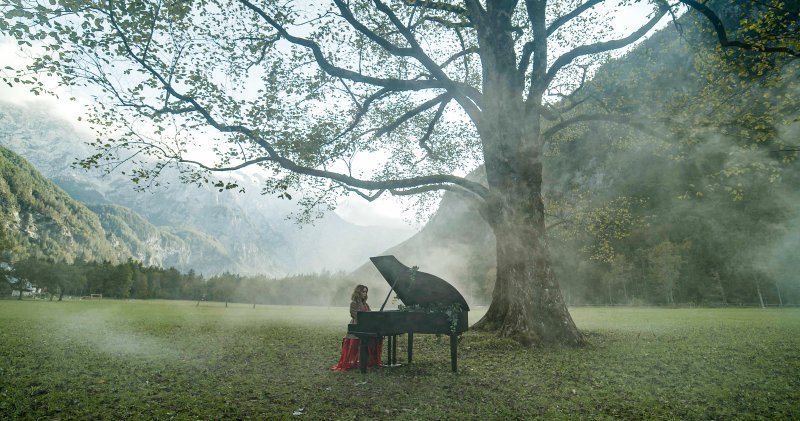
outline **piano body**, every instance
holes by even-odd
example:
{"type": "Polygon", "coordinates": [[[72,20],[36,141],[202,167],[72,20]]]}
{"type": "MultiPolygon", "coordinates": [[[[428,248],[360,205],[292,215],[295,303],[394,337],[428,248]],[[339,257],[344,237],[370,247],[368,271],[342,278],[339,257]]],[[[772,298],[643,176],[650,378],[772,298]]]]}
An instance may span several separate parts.
{"type": "Polygon", "coordinates": [[[369,258],[392,288],[380,311],[358,312],[357,323],[348,325],[348,333],[355,335],[360,339],[360,368],[362,373],[366,372],[366,367],[369,339],[387,337],[387,358],[390,365],[397,364],[397,335],[408,334],[407,363],[411,363],[413,354],[413,339],[415,333],[430,334],[442,334],[450,336],[451,363],[452,371],[457,372],[457,337],[468,329],[468,314],[469,308],[463,296],[451,285],[442,279],[427,273],[413,270],[399,262],[394,256],[388,255],[369,258]],[[385,304],[393,290],[403,304],[412,309],[402,310],[383,311],[385,304]],[[457,319],[454,327],[448,315],[442,312],[414,311],[414,308],[451,308],[457,305],[461,312],[454,312],[457,319]]]}

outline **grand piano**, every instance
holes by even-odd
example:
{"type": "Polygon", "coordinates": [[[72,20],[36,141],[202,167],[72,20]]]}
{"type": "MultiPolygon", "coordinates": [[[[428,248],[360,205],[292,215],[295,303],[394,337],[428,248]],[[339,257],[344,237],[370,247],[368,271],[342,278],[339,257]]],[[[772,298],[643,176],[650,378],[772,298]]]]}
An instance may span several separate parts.
{"type": "Polygon", "coordinates": [[[390,291],[379,311],[357,312],[357,323],[348,325],[348,332],[360,338],[360,371],[366,373],[368,356],[368,343],[369,339],[387,338],[387,357],[389,366],[397,364],[397,335],[408,334],[407,363],[411,364],[413,353],[413,339],[415,333],[448,335],[450,339],[451,363],[452,371],[457,372],[457,352],[458,336],[468,329],[468,315],[469,307],[461,294],[451,285],[439,277],[407,267],[391,255],[369,258],[391,287],[390,291]],[[384,311],[386,303],[391,295],[393,290],[407,309],[384,311]],[[452,318],[443,312],[430,312],[430,308],[443,309],[451,309],[452,318]]]}

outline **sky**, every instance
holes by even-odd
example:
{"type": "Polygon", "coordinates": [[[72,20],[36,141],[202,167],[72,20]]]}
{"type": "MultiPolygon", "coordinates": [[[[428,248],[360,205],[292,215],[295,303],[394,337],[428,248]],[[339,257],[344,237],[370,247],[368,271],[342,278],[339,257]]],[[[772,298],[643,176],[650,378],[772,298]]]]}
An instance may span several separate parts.
{"type": "MultiPolygon", "coordinates": [[[[359,225],[372,225],[419,228],[414,212],[407,209],[399,199],[386,194],[373,202],[369,202],[357,196],[343,197],[339,199],[336,213],[349,222],[359,225]]],[[[59,97],[45,96],[35,96],[22,86],[10,87],[4,83],[0,88],[0,100],[20,105],[37,103],[51,110],[53,114],[73,124],[79,132],[85,133],[88,139],[95,138],[86,123],[79,121],[88,105],[88,95],[64,90],[64,88],[56,87],[55,78],[44,82],[58,93],[59,97]]],[[[626,34],[641,25],[652,7],[643,3],[627,7],[613,15],[614,29],[621,34],[626,34]]],[[[0,55],[3,59],[4,65],[20,65],[28,60],[17,46],[15,41],[7,38],[0,38],[0,55]]],[[[666,19],[662,24],[666,24],[666,19]]]]}

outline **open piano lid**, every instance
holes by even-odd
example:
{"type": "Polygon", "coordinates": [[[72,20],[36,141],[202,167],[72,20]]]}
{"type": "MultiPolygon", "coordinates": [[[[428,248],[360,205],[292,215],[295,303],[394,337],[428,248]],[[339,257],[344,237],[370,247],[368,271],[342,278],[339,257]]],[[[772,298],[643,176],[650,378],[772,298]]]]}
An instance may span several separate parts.
{"type": "Polygon", "coordinates": [[[400,300],[407,306],[416,305],[424,306],[431,305],[445,305],[458,302],[464,311],[470,311],[466,301],[456,288],[437,276],[416,270],[412,278],[412,269],[404,265],[392,255],[383,256],[371,257],[370,259],[390,286],[394,285],[394,290],[400,300]]]}

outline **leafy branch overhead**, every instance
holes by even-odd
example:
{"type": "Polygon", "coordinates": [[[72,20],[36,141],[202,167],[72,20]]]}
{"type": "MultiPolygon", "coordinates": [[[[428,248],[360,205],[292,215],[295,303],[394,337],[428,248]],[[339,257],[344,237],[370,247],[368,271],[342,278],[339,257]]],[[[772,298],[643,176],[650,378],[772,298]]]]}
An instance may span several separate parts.
{"type": "MultiPolygon", "coordinates": [[[[131,3],[110,1],[10,2],[3,9],[2,29],[26,45],[40,44],[43,52],[26,71],[5,78],[8,83],[27,83],[38,93],[46,89],[30,72],[62,75],[63,83],[91,87],[95,96],[113,99],[115,108],[98,102],[92,121],[104,139],[95,145],[102,153],[84,160],[82,165],[115,168],[122,160],[150,169],[136,174],[137,181],[158,176],[162,170],[146,158],[163,159],[189,173],[238,170],[250,166],[260,166],[279,175],[287,171],[330,180],[331,192],[361,192],[367,197],[389,192],[396,194],[423,187],[466,191],[486,201],[491,189],[453,174],[468,170],[481,162],[480,131],[490,129],[486,118],[493,107],[486,95],[486,78],[494,74],[521,94],[527,110],[520,119],[546,118],[548,129],[533,142],[545,142],[563,127],[594,119],[636,126],[637,116],[621,114],[569,115],[556,106],[561,88],[577,91],[584,81],[568,80],[585,58],[619,49],[639,40],[666,15],[675,16],[683,4],[708,17],[722,45],[797,56],[796,40],[772,37],[773,45],[730,39],[720,19],[708,5],[688,0],[670,6],[658,1],[648,22],[627,36],[586,38],[589,42],[575,44],[574,33],[598,23],[596,10],[604,1],[590,0],[572,7],[558,2],[456,2],[408,1],[398,4],[380,1],[350,2],[335,0],[332,7],[309,10],[310,6],[243,0],[212,2],[199,7],[184,2],[160,1],[131,3]],[[367,151],[387,157],[377,169],[351,165],[367,151]],[[215,160],[196,158],[193,152],[214,141],[215,160]],[[516,77],[487,66],[508,61],[516,71],[516,77]],[[506,42],[516,48],[501,53],[497,42],[506,42]]],[[[773,25],[784,24],[779,14],[772,16],[773,25]]],[[[208,176],[186,175],[190,180],[208,180],[208,176]]]]}

